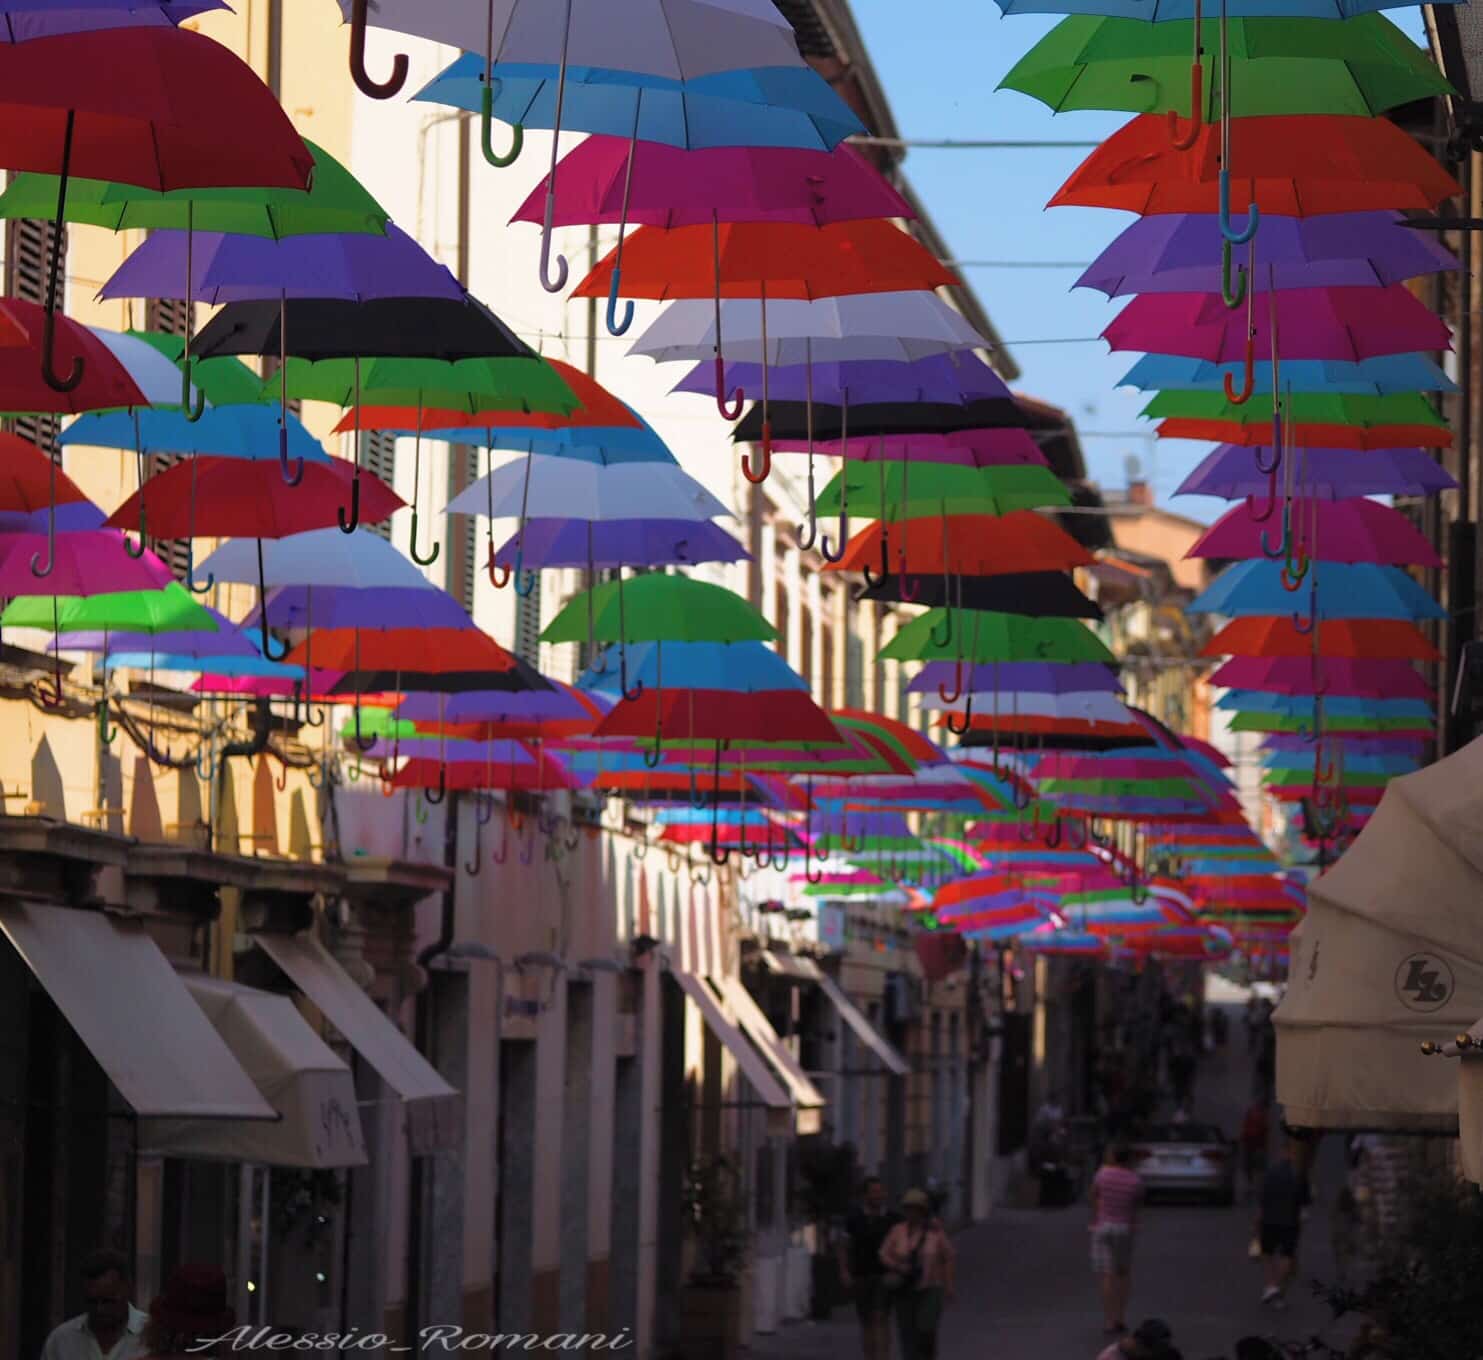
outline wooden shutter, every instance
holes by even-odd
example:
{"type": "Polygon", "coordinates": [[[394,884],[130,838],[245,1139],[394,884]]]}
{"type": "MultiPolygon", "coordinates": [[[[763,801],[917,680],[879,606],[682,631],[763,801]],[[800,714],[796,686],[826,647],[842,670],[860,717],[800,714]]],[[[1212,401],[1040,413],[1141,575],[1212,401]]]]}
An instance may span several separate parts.
{"type": "MultiPolygon", "coordinates": [[[[16,219],[6,222],[5,249],[5,295],[42,305],[45,303],[50,251],[54,230],[50,221],[43,219],[16,219]]],[[[56,440],[62,426],[59,417],[52,415],[14,417],[6,422],[13,433],[30,442],[57,461],[61,458],[56,440]]],[[[67,251],[64,233],[60,267],[65,271],[67,251]]],[[[59,287],[58,306],[63,302],[64,292],[59,287]]]]}
{"type": "MultiPolygon", "coordinates": [[[[445,589],[469,611],[473,612],[476,576],[485,564],[480,555],[478,517],[471,515],[441,516],[441,526],[447,535],[443,555],[446,560],[445,573],[445,589]]],[[[448,465],[448,501],[478,479],[479,473],[478,449],[472,445],[450,445],[448,465]]]]}
{"type": "MultiPolygon", "coordinates": [[[[385,430],[361,433],[360,461],[363,467],[378,477],[390,487],[395,487],[396,465],[396,436],[385,430]]],[[[390,541],[392,536],[391,519],[379,523],[364,525],[370,532],[390,541]]]]}
{"type": "Polygon", "coordinates": [[[542,590],[540,575],[536,573],[534,587],[529,595],[522,598],[517,596],[517,614],[514,652],[532,666],[539,666],[542,590]]]}

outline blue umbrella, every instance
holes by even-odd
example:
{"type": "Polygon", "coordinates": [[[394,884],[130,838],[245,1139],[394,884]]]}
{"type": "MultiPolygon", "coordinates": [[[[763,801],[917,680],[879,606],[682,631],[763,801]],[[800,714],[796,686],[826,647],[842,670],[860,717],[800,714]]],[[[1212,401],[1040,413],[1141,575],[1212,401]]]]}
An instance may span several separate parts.
{"type": "MultiPolygon", "coordinates": [[[[1194,0],[996,0],[1004,14],[1077,14],[1156,21],[1188,21],[1195,16],[1194,0]]],[[[1415,0],[1228,0],[1224,7],[1230,18],[1288,18],[1349,19],[1361,14],[1406,7],[1415,0]]],[[[1221,0],[1202,0],[1201,13],[1208,18],[1219,18],[1223,8],[1221,0]]]]}
{"type": "Polygon", "coordinates": [[[212,675],[236,677],[266,677],[288,679],[303,679],[306,673],[303,667],[270,661],[258,654],[251,656],[198,656],[176,653],[112,653],[104,659],[105,668],[187,672],[200,672],[208,668],[212,675]]]}
{"type": "MultiPolygon", "coordinates": [[[[1402,568],[1369,564],[1324,563],[1324,589],[1318,593],[1317,608],[1322,619],[1442,619],[1447,612],[1402,568]]],[[[1235,617],[1248,615],[1269,616],[1292,612],[1292,596],[1281,583],[1282,563],[1258,559],[1231,565],[1187,608],[1186,612],[1219,614],[1235,617]]]]}
{"type": "MultiPolygon", "coordinates": [[[[189,422],[179,409],[157,408],[84,414],[70,424],[60,435],[59,444],[135,451],[143,455],[203,455],[249,459],[269,459],[278,457],[279,413],[263,404],[208,406],[198,422],[189,422]]],[[[288,414],[288,446],[291,454],[308,462],[327,463],[332,459],[296,417],[288,414]]]]}
{"type": "MultiPolygon", "coordinates": [[[[679,689],[718,690],[744,692],[787,690],[807,691],[807,684],[776,652],[762,642],[712,643],[696,642],[628,643],[629,684],[656,688],[679,689]]],[[[618,670],[610,665],[601,671],[590,667],[577,682],[582,689],[615,695],[621,688],[618,670]]]]}
{"type": "MultiPolygon", "coordinates": [[[[1351,696],[1330,696],[1322,698],[1324,714],[1347,717],[1414,718],[1420,721],[1430,721],[1436,716],[1426,700],[1406,698],[1381,699],[1351,696]]],[[[1316,700],[1310,695],[1287,695],[1255,690],[1231,690],[1216,701],[1215,707],[1222,710],[1251,711],[1301,718],[1313,715],[1316,700]]]]}
{"type": "MultiPolygon", "coordinates": [[[[1457,392],[1458,386],[1427,356],[1418,352],[1374,357],[1357,363],[1334,360],[1282,360],[1281,372],[1285,383],[1291,382],[1291,391],[1368,395],[1421,391],[1457,392]]],[[[1222,391],[1227,378],[1233,385],[1242,382],[1244,367],[1242,363],[1222,364],[1181,356],[1147,354],[1134,365],[1117,384],[1147,391],[1179,390],[1222,391]]]]}
{"type": "MultiPolygon", "coordinates": [[[[1414,756],[1399,754],[1378,754],[1350,753],[1346,747],[1343,757],[1343,768],[1346,773],[1405,774],[1419,767],[1420,761],[1414,756]]],[[[1262,758],[1267,769],[1278,770],[1311,769],[1315,760],[1311,747],[1307,753],[1283,751],[1269,753],[1262,758]]]]}

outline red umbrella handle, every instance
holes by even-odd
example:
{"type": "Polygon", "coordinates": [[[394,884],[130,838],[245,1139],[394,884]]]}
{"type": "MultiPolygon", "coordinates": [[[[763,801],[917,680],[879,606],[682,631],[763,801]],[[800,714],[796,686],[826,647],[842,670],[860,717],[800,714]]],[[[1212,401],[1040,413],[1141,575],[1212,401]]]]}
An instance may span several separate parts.
{"type": "Polygon", "coordinates": [[[1223,376],[1223,385],[1226,398],[1232,405],[1243,405],[1252,397],[1254,388],[1255,339],[1253,334],[1248,330],[1244,353],[1242,386],[1239,392],[1235,389],[1231,374],[1227,371],[1223,376]]]}
{"type": "MultiPolygon", "coordinates": [[[[759,484],[766,480],[770,474],[772,457],[772,430],[770,421],[764,420],[760,448],[760,454],[755,472],[749,454],[743,455],[741,469],[747,480],[754,484],[759,484]]],[[[738,390],[738,408],[743,394],[738,390]]],[[[721,362],[718,357],[717,362],[718,368],[721,362]]]]}
{"type": "Polygon", "coordinates": [[[396,54],[391,75],[385,82],[376,82],[369,75],[365,66],[365,47],[369,0],[353,0],[351,22],[349,64],[351,76],[359,90],[370,99],[383,100],[393,97],[403,88],[409,73],[409,61],[406,54],[396,54]]]}

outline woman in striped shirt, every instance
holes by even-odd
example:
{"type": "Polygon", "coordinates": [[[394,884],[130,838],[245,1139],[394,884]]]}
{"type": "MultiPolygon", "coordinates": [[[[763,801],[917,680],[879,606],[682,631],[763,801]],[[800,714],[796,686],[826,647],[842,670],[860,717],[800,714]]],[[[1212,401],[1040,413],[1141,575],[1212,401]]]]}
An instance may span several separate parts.
{"type": "Polygon", "coordinates": [[[1131,1260],[1139,1210],[1144,1192],[1143,1180],[1129,1167],[1130,1155],[1127,1144],[1115,1143],[1109,1147],[1105,1163],[1094,1177],[1090,1194],[1092,1214],[1090,1225],[1092,1266],[1098,1277],[1106,1330],[1111,1336],[1126,1331],[1125,1319],[1130,1287],[1131,1260]]]}

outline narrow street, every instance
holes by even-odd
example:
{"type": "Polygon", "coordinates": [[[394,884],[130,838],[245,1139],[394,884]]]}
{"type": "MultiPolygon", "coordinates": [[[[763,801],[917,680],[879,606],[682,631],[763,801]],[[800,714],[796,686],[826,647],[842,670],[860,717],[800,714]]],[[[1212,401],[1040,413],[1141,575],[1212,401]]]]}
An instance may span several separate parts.
{"type": "MultiPolygon", "coordinates": [[[[1288,1310],[1277,1314],[1260,1305],[1261,1266],[1246,1257],[1252,1211],[1239,1200],[1235,1207],[1156,1202],[1146,1210],[1135,1259],[1130,1323],[1158,1314],[1169,1321],[1185,1360],[1230,1356],[1235,1338],[1252,1332],[1301,1340],[1321,1331],[1329,1312],[1308,1287],[1309,1280],[1332,1277],[1332,1258],[1327,1211],[1340,1185],[1339,1147],[1323,1147],[1315,1175],[1315,1207],[1305,1228],[1298,1280],[1288,1310]]],[[[1087,1249],[1085,1202],[1060,1210],[997,1208],[989,1221],[958,1235],[958,1301],[945,1316],[939,1360],[1092,1360],[1106,1344],[1087,1249]]],[[[1228,1048],[1204,1058],[1197,1089],[1196,1118],[1218,1121],[1231,1137],[1237,1133],[1250,1082],[1250,1065],[1239,1024],[1233,1023],[1228,1048]]],[[[843,1360],[859,1352],[852,1313],[840,1307],[828,1323],[798,1323],[755,1341],[753,1354],[773,1360],[843,1360]]]]}

